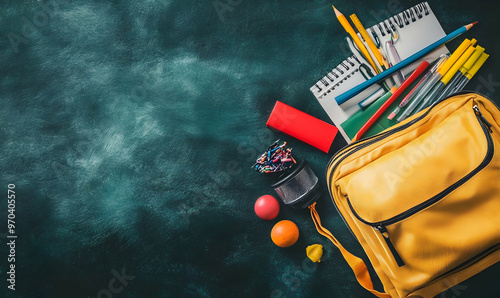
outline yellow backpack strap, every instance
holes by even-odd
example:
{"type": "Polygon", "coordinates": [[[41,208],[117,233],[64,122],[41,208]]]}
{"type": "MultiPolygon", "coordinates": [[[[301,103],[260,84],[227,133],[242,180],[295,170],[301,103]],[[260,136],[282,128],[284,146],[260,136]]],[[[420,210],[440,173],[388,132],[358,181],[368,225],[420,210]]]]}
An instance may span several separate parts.
{"type": "Polygon", "coordinates": [[[385,298],[390,298],[391,296],[386,293],[382,293],[375,290],[367,268],[363,260],[353,255],[345,249],[331,233],[331,232],[324,228],[321,224],[319,216],[315,208],[316,203],[309,206],[310,212],[316,228],[319,233],[327,238],[338,248],[349,265],[354,273],[360,285],[373,294],[378,297],[385,298]]]}

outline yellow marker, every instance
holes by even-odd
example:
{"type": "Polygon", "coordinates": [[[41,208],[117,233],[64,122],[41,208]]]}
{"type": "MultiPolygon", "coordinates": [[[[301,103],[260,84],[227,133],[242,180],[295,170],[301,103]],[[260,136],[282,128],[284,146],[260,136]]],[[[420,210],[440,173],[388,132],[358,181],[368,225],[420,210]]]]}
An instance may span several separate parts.
{"type": "Polygon", "coordinates": [[[466,75],[466,77],[470,80],[477,72],[487,59],[489,56],[489,54],[483,53],[474,64],[470,69],[466,75]]]}
{"type": "Polygon", "coordinates": [[[458,92],[462,90],[467,84],[470,80],[477,72],[487,59],[489,55],[483,52],[479,58],[477,60],[471,67],[464,77],[463,75],[462,77],[455,87],[454,87],[452,92],[458,92]]]}
{"type": "Polygon", "coordinates": [[[378,62],[380,66],[384,66],[384,59],[382,55],[380,53],[378,49],[370,37],[368,33],[358,18],[354,13],[350,17],[355,26],[364,39],[366,43],[378,62]]]}
{"type": "Polygon", "coordinates": [[[433,102],[438,101],[443,98],[443,92],[447,91],[446,86],[458,70],[466,61],[475,50],[470,46],[476,43],[475,39],[471,40],[465,39],[462,43],[453,53],[443,65],[438,69],[437,74],[438,74],[437,78],[442,77],[432,88],[425,96],[424,100],[422,102],[417,111],[418,112],[431,105],[433,102]]]}
{"type": "Polygon", "coordinates": [[[344,15],[340,12],[332,5],[333,8],[337,18],[343,27],[350,36],[355,43],[358,48],[362,53],[373,68],[373,69],[377,69],[367,50],[347,20],[344,15]]]}
{"type": "Polygon", "coordinates": [[[446,74],[446,73],[451,67],[453,65],[472,43],[470,39],[465,39],[462,43],[453,53],[447,60],[438,70],[437,72],[442,76],[446,74]]]}
{"type": "Polygon", "coordinates": [[[463,75],[467,74],[466,73],[472,66],[483,53],[485,49],[486,48],[480,47],[482,46],[477,46],[474,52],[470,57],[459,70],[460,70],[463,75]]]}
{"type": "Polygon", "coordinates": [[[456,73],[464,64],[469,58],[473,53],[476,49],[472,46],[470,46],[460,57],[446,73],[441,80],[444,84],[448,84],[448,83],[456,73]]]}

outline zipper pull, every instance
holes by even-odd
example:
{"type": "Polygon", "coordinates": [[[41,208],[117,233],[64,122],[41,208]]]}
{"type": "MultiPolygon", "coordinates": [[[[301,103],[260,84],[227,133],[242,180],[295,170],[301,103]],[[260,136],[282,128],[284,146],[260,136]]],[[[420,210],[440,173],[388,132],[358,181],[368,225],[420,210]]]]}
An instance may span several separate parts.
{"type": "Polygon", "coordinates": [[[401,267],[405,265],[405,264],[401,257],[393,245],[389,238],[389,234],[387,230],[384,225],[379,224],[379,225],[375,227],[375,230],[379,231],[385,240],[385,241],[393,256],[398,266],[401,267]]]}
{"type": "Polygon", "coordinates": [[[478,106],[474,104],[473,109],[475,112],[475,113],[479,118],[487,127],[487,128],[490,133],[494,133],[493,132],[492,128],[491,130],[492,124],[487,121],[480,111],[478,106]]]}

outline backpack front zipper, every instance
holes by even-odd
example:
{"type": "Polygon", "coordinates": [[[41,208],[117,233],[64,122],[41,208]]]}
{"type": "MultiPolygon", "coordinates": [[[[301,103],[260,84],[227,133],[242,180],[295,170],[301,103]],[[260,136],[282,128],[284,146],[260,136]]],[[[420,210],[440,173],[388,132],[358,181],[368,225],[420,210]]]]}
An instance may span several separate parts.
{"type": "MultiPolygon", "coordinates": [[[[486,137],[487,143],[487,151],[483,160],[476,168],[440,193],[433,197],[409,209],[404,212],[386,220],[378,222],[368,222],[359,216],[354,209],[347,195],[346,197],[348,205],[355,217],[363,223],[372,226],[376,231],[380,232],[399,267],[404,266],[404,262],[392,243],[388,232],[386,226],[390,225],[405,219],[418,212],[434,204],[442,199],[454,190],[464,184],[491,162],[494,154],[494,145],[490,133],[492,133],[491,125],[483,116],[477,104],[474,104],[473,109],[477,119],[486,137]]],[[[431,106],[427,112],[404,125],[364,140],[366,142],[356,147],[349,148],[348,152],[344,152],[343,156],[338,159],[336,164],[332,171],[341,163],[340,162],[353,153],[358,151],[398,131],[405,129],[420,120],[427,115],[432,108],[431,106]]],[[[349,146],[343,149],[348,149],[349,146]]],[[[336,159],[335,156],[332,161],[336,159]]],[[[334,204],[336,208],[338,207],[334,204]]]]}
{"type": "Polygon", "coordinates": [[[380,222],[374,223],[366,221],[358,215],[351,204],[349,198],[347,201],[350,208],[353,213],[360,221],[373,227],[373,228],[381,233],[393,255],[399,267],[404,266],[404,262],[390,240],[388,231],[387,231],[386,226],[393,224],[405,219],[426,208],[436,203],[445,197],[453,191],[465,183],[490,163],[494,154],[493,140],[490,134],[492,133],[491,124],[484,118],[477,105],[473,105],[473,109],[487,140],[487,152],[482,162],[473,170],[456,182],[435,196],[407,210],[406,211],[391,218],[380,222]]]}

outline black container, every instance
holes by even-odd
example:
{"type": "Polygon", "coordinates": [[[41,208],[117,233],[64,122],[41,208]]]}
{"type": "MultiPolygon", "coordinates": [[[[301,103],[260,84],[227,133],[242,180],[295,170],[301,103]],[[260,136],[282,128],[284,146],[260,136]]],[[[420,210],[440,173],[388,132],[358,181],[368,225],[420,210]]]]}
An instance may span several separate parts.
{"type": "Polygon", "coordinates": [[[298,209],[305,208],[317,201],[321,194],[317,176],[314,173],[305,160],[299,162],[291,169],[282,174],[275,183],[271,185],[275,191],[285,204],[298,209]]]}

